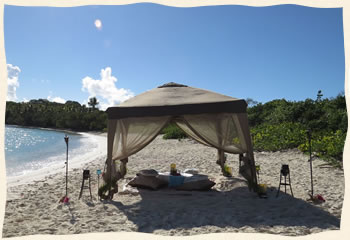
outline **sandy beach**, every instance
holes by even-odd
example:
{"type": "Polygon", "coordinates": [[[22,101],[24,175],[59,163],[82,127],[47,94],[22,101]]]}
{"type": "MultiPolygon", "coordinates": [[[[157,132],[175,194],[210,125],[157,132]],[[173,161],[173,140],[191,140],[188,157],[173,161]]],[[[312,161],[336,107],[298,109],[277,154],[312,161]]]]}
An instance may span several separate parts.
{"type": "Polygon", "coordinates": [[[298,236],[332,230],[339,230],[344,192],[344,175],[343,170],[332,168],[317,158],[313,160],[314,194],[320,194],[327,200],[321,204],[315,204],[308,201],[308,192],[311,188],[308,157],[297,150],[292,150],[277,152],[255,152],[256,164],[261,166],[259,178],[261,183],[268,184],[267,199],[259,198],[256,193],[249,191],[246,182],[238,173],[238,156],[229,154],[226,163],[233,168],[233,177],[229,178],[222,176],[220,168],[216,163],[216,150],[197,143],[190,139],[178,140],[164,140],[159,135],[150,145],[129,158],[128,172],[124,180],[119,182],[119,193],[115,195],[113,201],[99,201],[97,197],[97,169],[103,169],[107,150],[94,156],[91,161],[69,168],[68,195],[70,199],[69,204],[59,203],[60,198],[65,195],[65,170],[25,184],[8,185],[8,191],[3,230],[3,237],[9,237],[40,234],[70,234],[108,232],[138,232],[162,235],[176,235],[180,236],[204,234],[237,232],[246,233],[266,233],[293,236],[298,236]],[[141,190],[130,192],[122,192],[124,184],[132,179],[139,170],[152,168],[160,172],[169,171],[170,163],[176,163],[178,169],[195,168],[202,174],[208,175],[217,184],[209,191],[178,191],[170,189],[163,189],[155,191],[141,190]],[[290,166],[291,185],[295,197],[292,197],[288,187],[286,194],[283,187],[278,197],[276,197],[282,163],[290,166]],[[88,190],[84,190],[82,199],[78,200],[82,179],[83,169],[89,169],[92,174],[91,179],[93,198],[91,202],[88,190]]]}

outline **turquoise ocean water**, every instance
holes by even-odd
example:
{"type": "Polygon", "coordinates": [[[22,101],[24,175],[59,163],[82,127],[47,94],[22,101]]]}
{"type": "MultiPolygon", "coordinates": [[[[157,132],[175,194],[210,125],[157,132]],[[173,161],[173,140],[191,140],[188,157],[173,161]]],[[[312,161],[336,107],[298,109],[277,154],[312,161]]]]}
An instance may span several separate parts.
{"type": "Polygon", "coordinates": [[[97,147],[97,143],[84,135],[68,132],[34,128],[28,128],[6,125],[5,128],[5,153],[6,173],[8,177],[25,175],[36,170],[56,166],[64,167],[66,158],[66,144],[64,140],[65,134],[69,136],[68,155],[69,159],[75,159],[87,151],[97,147]]]}

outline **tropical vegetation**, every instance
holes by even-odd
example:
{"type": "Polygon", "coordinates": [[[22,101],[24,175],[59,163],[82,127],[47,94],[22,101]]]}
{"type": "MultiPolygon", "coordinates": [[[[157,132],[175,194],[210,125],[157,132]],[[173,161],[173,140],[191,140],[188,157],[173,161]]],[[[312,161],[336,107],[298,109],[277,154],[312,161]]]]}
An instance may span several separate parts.
{"type": "Polygon", "coordinates": [[[64,129],[69,129],[79,131],[101,131],[106,130],[107,122],[107,115],[105,111],[101,111],[96,108],[98,102],[90,101],[95,104],[89,108],[75,101],[67,101],[63,104],[61,103],[51,102],[45,99],[40,99],[36,100],[31,100],[28,102],[23,102],[19,103],[10,101],[6,103],[5,123],[15,125],[37,127],[64,129]]]}
{"type": "MultiPolygon", "coordinates": [[[[250,129],[252,136],[254,151],[275,151],[296,148],[304,152],[308,152],[310,144],[307,135],[307,130],[310,130],[311,140],[311,150],[314,156],[320,157],[332,164],[338,166],[342,165],[342,159],[347,129],[347,117],[345,97],[343,93],[334,98],[326,98],[322,99],[322,92],[318,91],[317,95],[315,100],[309,98],[303,101],[288,101],[284,99],[273,100],[265,103],[259,103],[250,98],[246,99],[248,106],[247,110],[250,129]]],[[[173,123],[163,130],[164,138],[181,138],[185,137],[185,133],[175,125],[173,123]]]]}
{"type": "MultiPolygon", "coordinates": [[[[309,151],[309,141],[307,135],[307,130],[310,130],[311,136],[311,146],[313,154],[322,158],[335,165],[341,165],[347,129],[347,117],[345,97],[343,93],[334,98],[323,98],[322,92],[318,91],[315,100],[309,98],[303,101],[288,101],[284,99],[273,100],[265,103],[259,103],[250,98],[246,99],[248,106],[247,112],[253,143],[254,151],[275,151],[294,148],[297,148],[304,152],[309,151]]],[[[8,101],[6,107],[5,123],[24,126],[45,127],[49,128],[66,129],[81,131],[99,131],[106,130],[107,124],[107,114],[96,107],[99,104],[97,98],[91,98],[88,103],[89,107],[74,101],[68,101],[63,104],[42,99],[19,103],[8,101]]],[[[170,124],[162,130],[163,138],[167,139],[174,138],[178,139],[185,138],[186,134],[174,124],[170,124]]]]}

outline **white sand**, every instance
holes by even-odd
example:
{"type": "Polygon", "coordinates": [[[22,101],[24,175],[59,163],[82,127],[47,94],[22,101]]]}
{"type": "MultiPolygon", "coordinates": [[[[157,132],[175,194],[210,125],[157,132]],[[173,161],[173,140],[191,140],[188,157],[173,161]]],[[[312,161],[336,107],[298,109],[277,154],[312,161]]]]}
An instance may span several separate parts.
{"type": "Polygon", "coordinates": [[[244,179],[238,175],[238,155],[228,155],[228,165],[233,167],[234,178],[222,177],[220,168],[216,163],[216,150],[202,145],[188,139],[180,141],[176,140],[163,140],[160,135],[151,144],[136,154],[129,158],[128,173],[125,180],[118,183],[121,191],[124,183],[134,177],[137,171],[151,168],[161,171],[168,171],[171,163],[176,163],[178,169],[197,168],[200,173],[209,175],[216,183],[212,191],[196,192],[175,191],[167,189],[155,191],[140,190],[138,194],[116,194],[112,202],[97,200],[97,169],[103,169],[106,156],[106,152],[83,166],[69,170],[69,191],[70,203],[66,205],[58,202],[65,193],[65,171],[46,177],[31,184],[9,187],[3,230],[3,237],[43,234],[70,234],[95,232],[142,232],[163,235],[191,235],[224,232],[249,232],[268,233],[294,236],[339,229],[344,190],[344,175],[342,170],[324,166],[322,161],[315,159],[313,163],[314,171],[314,193],[323,195],[327,202],[317,205],[306,201],[308,197],[307,192],[311,189],[308,156],[295,150],[271,153],[255,153],[256,163],[261,166],[260,182],[268,184],[268,199],[258,198],[257,194],[249,191],[244,179]],[[283,188],[278,198],[276,198],[281,164],[290,164],[293,198],[288,187],[286,195],[283,188]],[[92,184],[93,200],[90,201],[88,190],[84,190],[82,199],[78,200],[84,167],[92,172],[92,184]]]}

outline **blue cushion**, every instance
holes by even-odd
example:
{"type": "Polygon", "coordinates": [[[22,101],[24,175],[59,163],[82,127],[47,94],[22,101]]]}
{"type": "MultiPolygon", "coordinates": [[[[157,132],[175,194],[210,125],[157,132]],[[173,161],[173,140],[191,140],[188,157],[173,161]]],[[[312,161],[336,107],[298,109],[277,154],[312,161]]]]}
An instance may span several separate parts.
{"type": "Polygon", "coordinates": [[[184,182],[185,177],[183,176],[171,176],[170,174],[169,178],[169,182],[168,186],[171,187],[176,187],[182,185],[184,182]]]}

